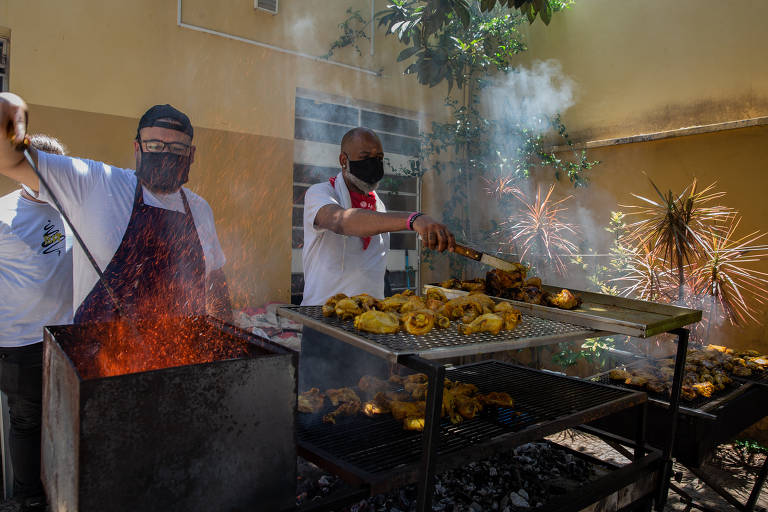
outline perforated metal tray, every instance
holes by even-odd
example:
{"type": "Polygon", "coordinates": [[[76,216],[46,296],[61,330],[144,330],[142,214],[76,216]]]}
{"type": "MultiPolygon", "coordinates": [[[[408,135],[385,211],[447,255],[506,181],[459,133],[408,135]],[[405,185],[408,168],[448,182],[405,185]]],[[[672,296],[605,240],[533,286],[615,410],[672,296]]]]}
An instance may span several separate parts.
{"type": "Polygon", "coordinates": [[[498,334],[482,333],[465,335],[458,332],[458,324],[453,321],[448,329],[435,329],[424,335],[413,335],[403,332],[392,334],[374,334],[355,329],[351,320],[343,321],[335,317],[323,317],[321,306],[286,306],[278,309],[278,314],[358,347],[380,357],[396,362],[398,357],[404,355],[416,355],[429,359],[439,359],[525,348],[606,335],[607,333],[564,322],[523,314],[519,325],[513,331],[503,331],[498,334]]]}
{"type": "MultiPolygon", "coordinates": [[[[508,301],[521,311],[535,316],[615,333],[645,338],[698,322],[702,317],[702,311],[675,306],[578,290],[569,289],[582,298],[582,304],[574,310],[564,310],[548,306],[539,305],[506,299],[494,299],[508,301]]],[[[435,284],[423,286],[425,292],[430,288],[440,288],[449,298],[465,295],[465,291],[442,288],[435,284]]],[[[544,285],[542,289],[555,295],[563,288],[544,285]]]]}

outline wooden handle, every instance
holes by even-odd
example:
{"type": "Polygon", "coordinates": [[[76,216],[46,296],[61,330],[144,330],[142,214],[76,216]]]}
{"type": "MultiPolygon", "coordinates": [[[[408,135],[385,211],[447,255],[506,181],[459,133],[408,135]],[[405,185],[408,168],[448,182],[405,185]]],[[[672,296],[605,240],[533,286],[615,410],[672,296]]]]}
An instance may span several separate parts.
{"type": "Polygon", "coordinates": [[[480,261],[481,257],[482,257],[482,253],[468,247],[456,244],[454,248],[454,252],[463,256],[467,257],[476,261],[480,261]]]}

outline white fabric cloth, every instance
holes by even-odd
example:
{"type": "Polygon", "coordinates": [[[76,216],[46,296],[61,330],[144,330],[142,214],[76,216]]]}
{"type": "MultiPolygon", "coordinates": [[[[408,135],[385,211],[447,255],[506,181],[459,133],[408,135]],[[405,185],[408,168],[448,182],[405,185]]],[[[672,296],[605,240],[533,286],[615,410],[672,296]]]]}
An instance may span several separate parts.
{"type": "MultiPolygon", "coordinates": [[[[102,270],[106,268],[119,247],[131,216],[137,180],[134,171],[115,167],[95,161],[38,152],[38,164],[39,170],[57,197],[62,207],[102,270]]],[[[222,267],[226,261],[217,236],[212,211],[207,201],[185,188],[184,189],[205,256],[206,275],[222,267]]],[[[74,294],[73,304],[76,311],[98,280],[98,276],[76,241],[73,253],[74,294]]],[[[143,187],[144,204],[175,211],[184,212],[184,207],[180,192],[168,195],[154,194],[143,187]]],[[[49,192],[41,186],[40,199],[50,202],[49,192]]]]}
{"type": "MultiPolygon", "coordinates": [[[[386,267],[386,255],[389,248],[389,233],[372,236],[368,248],[364,250],[361,237],[339,235],[328,230],[317,228],[314,224],[317,213],[323,206],[331,204],[347,209],[351,207],[351,201],[348,189],[341,173],[338,173],[333,187],[328,181],[310,186],[305,195],[303,223],[304,227],[304,243],[302,254],[305,284],[302,305],[319,305],[335,294],[344,293],[349,296],[365,293],[383,299],[384,291],[384,279],[386,267]]],[[[376,210],[381,213],[386,211],[380,197],[376,193],[376,210]]]]}
{"type": "Polygon", "coordinates": [[[20,189],[0,198],[0,347],[16,347],[41,342],[43,338],[43,326],[72,323],[72,240],[59,213],[51,205],[34,202],[23,197],[20,189]]]}

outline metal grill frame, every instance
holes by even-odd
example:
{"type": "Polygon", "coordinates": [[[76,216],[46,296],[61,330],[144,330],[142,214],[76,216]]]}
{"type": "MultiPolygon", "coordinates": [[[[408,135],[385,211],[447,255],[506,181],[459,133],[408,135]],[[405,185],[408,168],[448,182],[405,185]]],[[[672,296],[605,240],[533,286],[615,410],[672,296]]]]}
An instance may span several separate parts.
{"type": "Polygon", "coordinates": [[[546,345],[608,335],[610,333],[563,322],[543,318],[523,313],[520,324],[512,331],[503,331],[498,334],[480,333],[465,335],[458,333],[458,322],[452,322],[448,329],[435,329],[424,335],[413,335],[402,332],[394,334],[376,334],[360,331],[354,328],[352,321],[343,321],[335,317],[323,317],[321,306],[283,306],[278,309],[278,314],[341,340],[391,362],[397,362],[399,358],[405,355],[416,355],[425,359],[433,360],[519,349],[546,345]]]}
{"type": "MultiPolygon", "coordinates": [[[[447,419],[440,422],[440,442],[435,449],[441,460],[436,464],[436,472],[462,466],[469,462],[490,456],[502,448],[510,448],[622,411],[642,406],[648,401],[646,393],[535,370],[526,367],[498,361],[484,361],[446,370],[446,379],[476,384],[481,392],[508,391],[517,404],[512,410],[501,408],[494,412],[453,426],[447,419]],[[584,405],[580,408],[573,406],[576,399],[584,405]]],[[[422,433],[403,431],[401,423],[386,415],[380,418],[358,417],[341,421],[338,425],[321,424],[320,413],[297,420],[297,440],[302,456],[339,474],[351,483],[371,485],[371,494],[381,493],[418,481],[422,433]],[[371,464],[377,465],[381,470],[372,469],[371,464]],[[390,461],[379,462],[379,458],[390,461]]]]}

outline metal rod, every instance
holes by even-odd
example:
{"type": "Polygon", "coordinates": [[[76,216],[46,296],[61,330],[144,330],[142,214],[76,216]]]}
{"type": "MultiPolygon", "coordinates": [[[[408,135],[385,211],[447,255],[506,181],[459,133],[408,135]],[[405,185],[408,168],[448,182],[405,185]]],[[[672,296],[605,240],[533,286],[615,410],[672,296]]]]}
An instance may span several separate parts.
{"type": "Polygon", "coordinates": [[[402,364],[427,374],[429,379],[427,392],[424,430],[422,440],[422,449],[420,475],[417,498],[417,512],[427,512],[432,510],[433,487],[438,445],[440,441],[440,430],[443,390],[445,375],[445,366],[414,356],[402,357],[402,364]]]}
{"type": "Polygon", "coordinates": [[[48,193],[56,208],[72,231],[75,237],[98,276],[99,280],[104,287],[120,317],[126,317],[125,310],[120,304],[113,289],[108,283],[103,273],[99,267],[95,259],[72,222],[62,207],[56,195],[40,172],[36,164],[30,154],[26,147],[23,151],[25,159],[37,176],[40,182],[48,191],[48,193]]]}
{"type": "Polygon", "coordinates": [[[751,512],[754,510],[762,488],[768,477],[768,455],[767,455],[760,472],[756,480],[745,507],[746,512],[751,512]]]}
{"type": "Polygon", "coordinates": [[[637,419],[636,432],[636,443],[634,449],[634,456],[633,460],[637,461],[644,455],[645,449],[646,430],[647,408],[648,403],[645,402],[636,408],[637,419]]]}
{"type": "Polygon", "coordinates": [[[671,392],[670,402],[668,410],[670,418],[669,430],[667,439],[663,451],[663,464],[659,494],[656,505],[656,510],[661,511],[665,506],[669,490],[670,480],[672,473],[672,457],[675,441],[681,391],[685,368],[689,335],[688,329],[680,328],[669,332],[678,336],[678,343],[675,364],[675,370],[671,392]]]}

